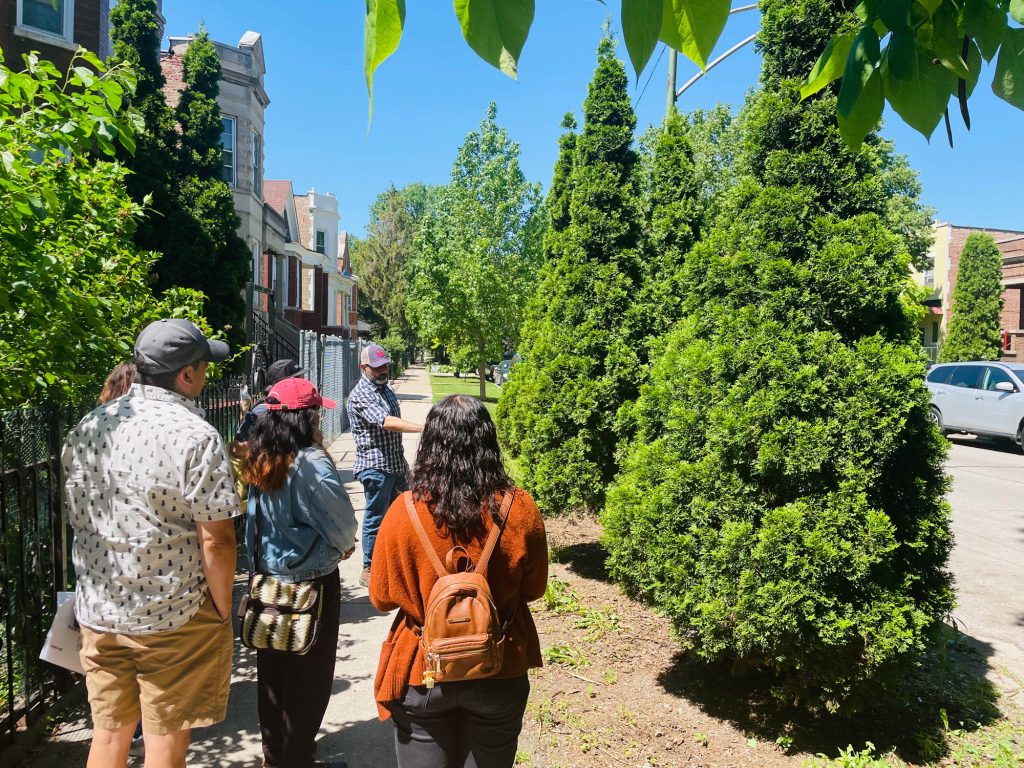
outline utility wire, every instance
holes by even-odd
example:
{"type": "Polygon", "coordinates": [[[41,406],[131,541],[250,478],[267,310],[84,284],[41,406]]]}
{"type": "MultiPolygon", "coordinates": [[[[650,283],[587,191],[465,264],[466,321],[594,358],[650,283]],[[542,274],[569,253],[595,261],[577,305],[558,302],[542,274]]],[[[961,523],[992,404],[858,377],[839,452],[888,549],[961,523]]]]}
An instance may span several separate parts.
{"type": "Polygon", "coordinates": [[[651,69],[650,73],[636,101],[633,105],[634,112],[635,111],[641,100],[652,78],[655,71],[657,71],[658,67],[667,47],[668,46],[663,44],[658,57],[654,65],[651,69]]]}

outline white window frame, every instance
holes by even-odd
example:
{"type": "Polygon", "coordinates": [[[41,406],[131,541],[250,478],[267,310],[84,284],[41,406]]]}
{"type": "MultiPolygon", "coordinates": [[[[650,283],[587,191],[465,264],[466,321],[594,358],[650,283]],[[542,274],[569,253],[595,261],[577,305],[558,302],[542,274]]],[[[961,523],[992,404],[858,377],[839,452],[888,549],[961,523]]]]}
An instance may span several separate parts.
{"type": "Polygon", "coordinates": [[[282,302],[284,307],[291,307],[289,296],[290,292],[290,278],[289,280],[290,271],[291,257],[286,254],[283,258],[282,268],[283,286],[283,298],[282,302]]]}
{"type": "Polygon", "coordinates": [[[73,44],[74,34],[75,0],[64,0],[63,29],[63,34],[56,34],[50,31],[26,25],[23,20],[24,0],[16,0],[17,5],[16,32],[21,36],[32,38],[44,42],[51,42],[60,41],[73,44]]]}
{"type": "Polygon", "coordinates": [[[316,229],[314,235],[313,250],[322,255],[326,255],[326,243],[327,245],[326,236],[326,231],[321,229],[316,229]]]}
{"type": "Polygon", "coordinates": [[[348,326],[350,322],[350,318],[352,310],[352,296],[351,292],[346,292],[344,303],[344,312],[345,316],[343,325],[348,326]]]}
{"type": "Polygon", "coordinates": [[[262,169],[262,137],[254,128],[252,131],[252,151],[253,191],[256,197],[262,199],[263,170],[262,169]]]}
{"type": "MultiPolygon", "coordinates": [[[[231,122],[232,147],[230,151],[231,155],[231,180],[224,179],[231,189],[236,187],[237,183],[237,118],[230,115],[222,115],[222,121],[226,120],[231,122]]],[[[222,170],[222,175],[227,166],[224,160],[224,153],[228,151],[222,144],[222,160],[221,164],[222,170]]],[[[221,136],[223,137],[224,132],[222,128],[221,136]]]]}

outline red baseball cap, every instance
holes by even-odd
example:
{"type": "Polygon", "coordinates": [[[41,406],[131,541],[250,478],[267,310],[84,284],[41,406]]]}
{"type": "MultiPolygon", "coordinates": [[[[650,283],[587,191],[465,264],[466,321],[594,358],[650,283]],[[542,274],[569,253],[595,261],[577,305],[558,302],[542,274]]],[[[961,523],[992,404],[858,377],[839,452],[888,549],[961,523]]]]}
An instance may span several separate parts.
{"type": "Polygon", "coordinates": [[[336,401],[322,396],[313,383],[306,379],[296,378],[288,378],[279,382],[272,387],[265,402],[267,410],[298,410],[319,407],[331,409],[336,408],[336,401]]]}

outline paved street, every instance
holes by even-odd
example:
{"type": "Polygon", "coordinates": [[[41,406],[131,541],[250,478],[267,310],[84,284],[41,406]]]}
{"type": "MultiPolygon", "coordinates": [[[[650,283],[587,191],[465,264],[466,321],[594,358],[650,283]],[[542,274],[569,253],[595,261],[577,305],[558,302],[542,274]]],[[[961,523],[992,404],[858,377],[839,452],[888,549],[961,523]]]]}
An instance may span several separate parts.
{"type": "Polygon", "coordinates": [[[953,528],[956,544],[949,563],[955,576],[959,604],[954,614],[963,632],[992,649],[989,663],[1005,688],[1020,694],[1024,681],[1024,457],[1016,447],[962,436],[952,436],[953,445],[947,465],[954,482],[950,498],[953,508],[953,528]]]}

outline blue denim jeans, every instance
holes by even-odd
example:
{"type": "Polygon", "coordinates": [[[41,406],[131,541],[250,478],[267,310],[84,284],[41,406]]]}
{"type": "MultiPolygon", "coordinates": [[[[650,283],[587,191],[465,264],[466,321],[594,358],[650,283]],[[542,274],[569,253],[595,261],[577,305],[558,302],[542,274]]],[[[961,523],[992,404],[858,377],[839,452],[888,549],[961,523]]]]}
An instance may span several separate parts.
{"type": "Polygon", "coordinates": [[[388,473],[375,469],[367,469],[359,472],[358,479],[363,484],[365,499],[365,511],[362,523],[362,536],[363,568],[370,568],[376,537],[384,516],[393,501],[401,495],[408,487],[405,475],[388,473]]]}

